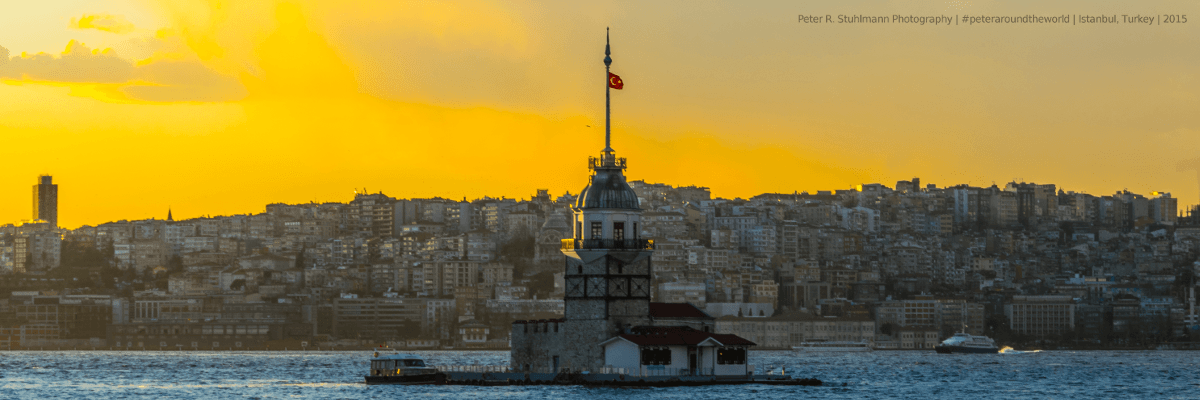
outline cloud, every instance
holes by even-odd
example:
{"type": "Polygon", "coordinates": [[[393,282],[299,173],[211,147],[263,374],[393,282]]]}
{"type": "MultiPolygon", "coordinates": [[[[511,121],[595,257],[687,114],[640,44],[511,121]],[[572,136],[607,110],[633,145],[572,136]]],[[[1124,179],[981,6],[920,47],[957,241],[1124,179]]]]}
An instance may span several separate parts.
{"type": "MultiPolygon", "coordinates": [[[[73,86],[72,94],[110,101],[136,100],[154,102],[187,101],[230,101],[248,98],[353,96],[358,90],[355,73],[317,27],[312,27],[302,5],[291,2],[247,2],[237,7],[225,7],[205,1],[181,0],[166,5],[176,17],[171,26],[161,29],[150,35],[144,30],[114,45],[120,52],[120,58],[114,50],[90,50],[74,40],[62,55],[42,54],[12,58],[16,65],[0,66],[0,78],[45,84],[66,83],[90,83],[106,85],[73,86]]],[[[87,15],[72,21],[72,28],[120,27],[123,18],[104,15],[87,15]]]]}
{"type": "Polygon", "coordinates": [[[139,78],[156,84],[150,85],[133,85],[122,88],[122,92],[133,98],[148,101],[160,102],[181,101],[226,101],[244,98],[247,94],[245,87],[236,78],[215,73],[196,60],[162,60],[137,67],[139,78]]]}
{"type": "Polygon", "coordinates": [[[79,91],[108,100],[135,100],[155,102],[190,101],[230,101],[244,98],[247,92],[237,79],[214,72],[197,60],[162,58],[136,64],[119,57],[112,49],[91,49],[81,42],[71,40],[61,55],[42,53],[7,58],[7,48],[0,52],[8,62],[0,62],[0,79],[42,83],[70,83],[107,85],[117,90],[79,91]]]}
{"type": "Polygon", "coordinates": [[[8,63],[0,68],[0,78],[40,81],[104,83],[119,83],[126,82],[133,78],[133,64],[116,56],[111,49],[100,50],[88,48],[85,44],[71,40],[62,54],[57,56],[45,53],[30,55],[23,53],[19,56],[11,58],[8,63]]]}
{"type": "Polygon", "coordinates": [[[134,25],[126,20],[123,16],[118,15],[98,14],[86,14],[79,18],[72,18],[68,26],[75,29],[94,29],[119,34],[128,33],[135,30],[134,25]]]}

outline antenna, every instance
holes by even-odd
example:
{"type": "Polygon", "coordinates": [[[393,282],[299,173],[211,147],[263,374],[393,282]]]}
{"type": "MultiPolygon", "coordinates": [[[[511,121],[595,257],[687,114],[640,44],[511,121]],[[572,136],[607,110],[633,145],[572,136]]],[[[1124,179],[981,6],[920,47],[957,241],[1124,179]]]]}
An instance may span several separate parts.
{"type": "Polygon", "coordinates": [[[612,153],[611,142],[611,102],[610,72],[610,66],[612,62],[610,46],[609,32],[609,28],[606,26],[606,34],[605,57],[603,61],[606,67],[605,79],[606,97],[606,105],[605,144],[604,153],[612,153]]]}

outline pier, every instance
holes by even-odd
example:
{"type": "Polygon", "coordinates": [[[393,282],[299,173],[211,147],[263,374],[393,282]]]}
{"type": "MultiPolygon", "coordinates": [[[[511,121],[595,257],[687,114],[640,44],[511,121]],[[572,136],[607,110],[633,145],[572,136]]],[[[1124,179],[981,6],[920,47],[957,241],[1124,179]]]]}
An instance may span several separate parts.
{"type": "MultiPolygon", "coordinates": [[[[810,378],[797,378],[782,374],[708,375],[693,374],[686,370],[648,371],[647,372],[629,371],[622,368],[607,368],[599,372],[562,370],[556,373],[548,371],[522,371],[503,366],[459,365],[461,366],[436,366],[440,376],[426,384],[443,385],[493,386],[564,385],[627,387],[664,387],[751,384],[809,386],[822,386],[821,380],[810,378]]],[[[384,382],[372,382],[368,381],[370,385],[384,382]]]]}

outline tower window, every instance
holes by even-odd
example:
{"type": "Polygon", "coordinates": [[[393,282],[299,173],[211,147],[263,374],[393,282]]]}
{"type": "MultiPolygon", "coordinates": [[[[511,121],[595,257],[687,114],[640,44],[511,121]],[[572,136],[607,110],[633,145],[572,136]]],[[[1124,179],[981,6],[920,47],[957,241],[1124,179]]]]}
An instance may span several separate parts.
{"type": "Polygon", "coordinates": [[[624,222],[613,222],[613,240],[620,241],[624,240],[624,222]]]}
{"type": "Polygon", "coordinates": [[[637,222],[633,222],[632,229],[633,227],[633,237],[634,239],[638,239],[639,237],[638,224],[637,222]]]}
{"type": "Polygon", "coordinates": [[[582,222],[577,221],[575,229],[575,238],[578,239],[582,239],[582,222]]]}
{"type": "Polygon", "coordinates": [[[590,239],[598,239],[602,238],[602,222],[591,222],[591,230],[590,239]]]}

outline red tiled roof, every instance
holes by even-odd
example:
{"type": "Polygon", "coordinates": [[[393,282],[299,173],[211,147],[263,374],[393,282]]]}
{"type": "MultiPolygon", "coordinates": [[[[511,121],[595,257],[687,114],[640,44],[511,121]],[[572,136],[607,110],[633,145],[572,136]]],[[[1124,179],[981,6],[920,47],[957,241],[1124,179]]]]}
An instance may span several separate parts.
{"type": "Polygon", "coordinates": [[[721,343],[725,345],[740,345],[755,346],[755,343],[734,334],[712,334],[711,336],[716,340],[721,343]]]}
{"type": "Polygon", "coordinates": [[[740,345],[753,346],[757,344],[733,334],[716,334],[699,331],[686,327],[637,327],[633,329],[634,333],[617,335],[618,337],[629,341],[640,346],[655,345],[696,345],[710,338],[725,346],[740,345]]]}
{"type": "Polygon", "coordinates": [[[517,324],[540,323],[560,323],[564,322],[564,319],[561,318],[557,319],[552,319],[530,320],[514,320],[511,324],[517,324]]]}
{"type": "Polygon", "coordinates": [[[653,318],[695,318],[714,319],[711,316],[689,303],[652,303],[650,305],[650,316],[653,318]]]}

